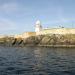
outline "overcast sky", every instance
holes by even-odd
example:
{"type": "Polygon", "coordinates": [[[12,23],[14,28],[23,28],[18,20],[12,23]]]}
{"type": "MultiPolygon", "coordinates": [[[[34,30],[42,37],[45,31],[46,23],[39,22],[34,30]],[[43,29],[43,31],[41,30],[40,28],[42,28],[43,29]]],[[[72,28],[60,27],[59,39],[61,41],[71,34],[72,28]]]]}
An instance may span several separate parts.
{"type": "Polygon", "coordinates": [[[43,27],[46,28],[44,27],[54,28],[58,28],[59,26],[63,26],[68,28],[72,27],[70,28],[74,28],[75,26],[75,0],[0,0],[0,34],[17,34],[28,31],[34,31],[35,22],[38,20],[40,20],[42,24],[43,27]]]}

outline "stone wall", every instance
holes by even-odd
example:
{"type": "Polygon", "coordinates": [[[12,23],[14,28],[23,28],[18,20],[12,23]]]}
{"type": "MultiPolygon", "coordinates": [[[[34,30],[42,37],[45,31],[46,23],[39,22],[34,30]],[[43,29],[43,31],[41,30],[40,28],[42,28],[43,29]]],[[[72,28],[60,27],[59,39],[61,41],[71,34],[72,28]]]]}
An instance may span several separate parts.
{"type": "Polygon", "coordinates": [[[41,35],[52,34],[75,34],[75,28],[54,28],[50,29],[43,29],[42,31],[38,32],[37,31],[37,35],[41,35]]]}
{"type": "Polygon", "coordinates": [[[35,32],[25,32],[25,33],[13,36],[16,38],[27,38],[33,36],[37,35],[36,34],[35,32]]]}

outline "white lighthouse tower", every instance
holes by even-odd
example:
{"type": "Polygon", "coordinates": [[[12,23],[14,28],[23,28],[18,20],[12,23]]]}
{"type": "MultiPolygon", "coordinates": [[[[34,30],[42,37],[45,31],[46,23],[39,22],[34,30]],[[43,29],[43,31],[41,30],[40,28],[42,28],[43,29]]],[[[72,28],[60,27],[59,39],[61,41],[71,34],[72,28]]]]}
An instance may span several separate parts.
{"type": "Polygon", "coordinates": [[[41,23],[38,19],[38,21],[36,21],[35,30],[36,34],[38,34],[42,29],[41,23]]]}

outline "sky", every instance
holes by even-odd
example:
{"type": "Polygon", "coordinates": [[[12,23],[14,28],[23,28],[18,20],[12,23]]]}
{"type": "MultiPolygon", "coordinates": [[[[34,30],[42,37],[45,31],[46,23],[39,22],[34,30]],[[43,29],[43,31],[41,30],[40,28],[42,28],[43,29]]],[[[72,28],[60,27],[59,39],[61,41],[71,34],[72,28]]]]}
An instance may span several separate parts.
{"type": "Polygon", "coordinates": [[[24,32],[28,32],[36,30],[35,29],[35,22],[38,20],[42,21],[41,22],[41,26],[42,24],[43,28],[59,28],[57,27],[62,26],[66,28],[75,28],[75,0],[0,0],[0,32],[1,36],[3,33],[4,35],[11,34],[20,34],[24,32]]]}

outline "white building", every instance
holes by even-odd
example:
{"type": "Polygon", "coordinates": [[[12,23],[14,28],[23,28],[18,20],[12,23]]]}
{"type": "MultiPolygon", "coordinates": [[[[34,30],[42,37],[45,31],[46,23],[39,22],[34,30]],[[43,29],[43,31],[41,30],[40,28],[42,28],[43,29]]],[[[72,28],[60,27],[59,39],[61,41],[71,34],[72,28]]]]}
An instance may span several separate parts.
{"type": "Polygon", "coordinates": [[[40,20],[36,21],[36,24],[35,29],[36,35],[46,35],[49,34],[47,35],[52,34],[75,34],[75,28],[47,28],[43,29],[40,21],[38,21],[40,20]]]}
{"type": "Polygon", "coordinates": [[[41,22],[38,20],[37,22],[36,20],[35,27],[35,32],[25,32],[22,34],[16,35],[13,37],[18,38],[27,38],[32,36],[41,35],[45,35],[58,34],[75,34],[75,28],[44,28],[46,29],[42,28],[41,22]]]}
{"type": "Polygon", "coordinates": [[[39,21],[40,20],[36,21],[35,25],[36,23],[35,28],[35,32],[38,32],[42,30],[41,22],[39,21]]]}

